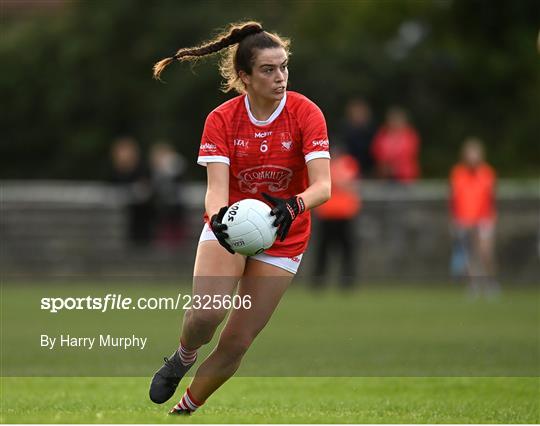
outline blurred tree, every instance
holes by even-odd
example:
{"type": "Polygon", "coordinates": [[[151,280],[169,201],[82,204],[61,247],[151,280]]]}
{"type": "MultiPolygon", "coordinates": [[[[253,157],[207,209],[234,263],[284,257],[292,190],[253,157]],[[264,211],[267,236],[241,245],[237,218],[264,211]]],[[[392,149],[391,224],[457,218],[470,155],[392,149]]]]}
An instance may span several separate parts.
{"type": "MultiPolygon", "coordinates": [[[[103,178],[107,170],[110,142],[119,135],[131,134],[145,145],[163,137],[172,141],[183,155],[194,160],[206,113],[230,96],[218,92],[220,80],[213,59],[190,70],[189,66],[176,64],[165,73],[165,84],[151,80],[152,63],[181,47],[195,44],[211,36],[213,30],[230,22],[250,18],[262,21],[266,27],[294,39],[290,71],[291,89],[300,91],[317,102],[325,112],[332,134],[342,116],[345,100],[359,93],[371,100],[379,119],[388,105],[397,103],[407,108],[422,137],[422,167],[424,176],[445,177],[464,137],[474,133],[487,141],[489,159],[504,176],[538,175],[540,161],[539,126],[540,82],[536,44],[540,14],[540,2],[533,0],[514,2],[499,0],[411,1],[294,1],[234,2],[161,0],[155,3],[142,0],[95,0],[91,2],[66,2],[51,13],[23,13],[3,7],[0,46],[0,90],[3,102],[1,119],[0,169],[2,178],[103,178]]],[[[188,173],[194,178],[202,177],[204,172],[193,164],[188,173]]]]}

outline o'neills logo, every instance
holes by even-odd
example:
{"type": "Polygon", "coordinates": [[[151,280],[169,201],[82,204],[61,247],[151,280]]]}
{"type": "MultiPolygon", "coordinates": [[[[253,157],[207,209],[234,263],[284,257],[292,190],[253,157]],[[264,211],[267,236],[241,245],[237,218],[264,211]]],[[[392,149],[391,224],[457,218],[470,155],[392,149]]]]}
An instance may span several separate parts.
{"type": "Polygon", "coordinates": [[[291,169],[275,165],[267,165],[263,166],[259,166],[243,170],[237,175],[239,182],[239,187],[242,192],[254,194],[258,192],[258,187],[262,185],[267,185],[269,191],[273,192],[280,191],[287,189],[293,175],[293,173],[291,169]]]}
{"type": "Polygon", "coordinates": [[[217,148],[215,144],[209,143],[204,143],[200,145],[200,149],[204,151],[215,151],[217,148]]]}

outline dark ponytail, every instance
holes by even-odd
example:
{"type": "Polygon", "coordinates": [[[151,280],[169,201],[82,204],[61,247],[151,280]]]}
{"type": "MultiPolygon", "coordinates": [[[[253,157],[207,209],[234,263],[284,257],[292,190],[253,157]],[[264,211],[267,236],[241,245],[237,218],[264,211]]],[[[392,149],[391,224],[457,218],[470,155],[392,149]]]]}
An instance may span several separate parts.
{"type": "Polygon", "coordinates": [[[226,79],[223,90],[227,92],[233,89],[243,93],[244,88],[238,76],[238,71],[243,70],[250,75],[253,62],[253,49],[280,47],[284,48],[288,54],[289,41],[280,37],[276,34],[265,32],[260,22],[250,21],[241,23],[230,24],[226,30],[213,39],[198,46],[190,48],[183,48],[177,51],[175,55],[164,59],[156,63],[153,68],[153,77],[159,80],[164,69],[175,60],[182,61],[189,61],[217,53],[225,49],[227,53],[222,56],[219,67],[221,75],[226,79]]]}

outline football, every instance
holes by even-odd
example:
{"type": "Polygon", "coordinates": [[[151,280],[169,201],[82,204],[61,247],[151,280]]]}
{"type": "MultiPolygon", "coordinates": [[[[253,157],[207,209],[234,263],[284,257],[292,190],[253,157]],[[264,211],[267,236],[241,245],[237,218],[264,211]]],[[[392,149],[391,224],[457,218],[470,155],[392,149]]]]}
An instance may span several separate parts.
{"type": "Polygon", "coordinates": [[[227,225],[227,232],[229,236],[227,242],[234,251],[243,255],[250,256],[261,253],[272,246],[276,238],[276,234],[277,228],[273,226],[275,218],[270,215],[271,209],[268,205],[259,200],[253,199],[245,199],[232,204],[227,210],[223,219],[223,223],[227,225]]]}

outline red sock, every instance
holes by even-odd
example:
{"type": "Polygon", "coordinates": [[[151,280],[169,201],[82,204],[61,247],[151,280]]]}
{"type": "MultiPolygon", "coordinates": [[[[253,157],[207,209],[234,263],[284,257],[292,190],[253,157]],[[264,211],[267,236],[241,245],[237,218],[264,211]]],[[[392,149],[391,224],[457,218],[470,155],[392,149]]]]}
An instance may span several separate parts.
{"type": "Polygon", "coordinates": [[[178,353],[181,361],[183,365],[187,366],[192,364],[196,361],[197,357],[197,349],[189,349],[185,347],[181,341],[178,349],[178,353]]]}
{"type": "Polygon", "coordinates": [[[182,398],[178,404],[177,403],[173,410],[180,411],[184,411],[193,412],[197,410],[203,403],[196,400],[191,393],[190,389],[188,387],[182,398]]]}

